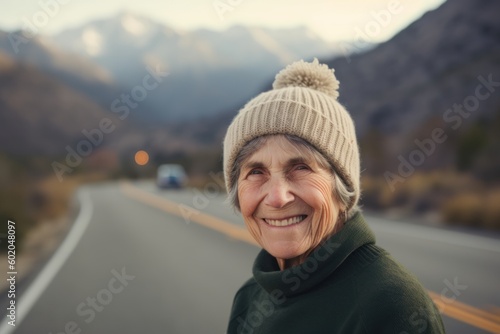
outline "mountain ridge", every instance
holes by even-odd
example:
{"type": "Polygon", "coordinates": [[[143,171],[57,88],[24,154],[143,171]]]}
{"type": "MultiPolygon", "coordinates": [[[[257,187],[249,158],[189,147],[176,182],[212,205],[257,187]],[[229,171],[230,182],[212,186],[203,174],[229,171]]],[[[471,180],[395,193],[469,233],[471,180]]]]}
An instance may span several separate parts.
{"type": "Polygon", "coordinates": [[[233,26],[222,32],[200,29],[180,32],[166,25],[126,12],[110,18],[93,21],[81,26],[58,34],[51,38],[63,50],[87,57],[100,66],[110,71],[114,79],[126,86],[133,87],[144,75],[144,66],[160,66],[170,73],[169,82],[148,96],[148,109],[144,114],[144,120],[152,122],[159,122],[193,119],[203,116],[216,115],[228,105],[239,103],[254,94],[265,83],[267,75],[279,69],[291,61],[323,54],[332,54],[334,46],[324,41],[305,27],[289,29],[274,29],[255,27],[233,26]],[[221,87],[213,87],[214,81],[221,87]]]}

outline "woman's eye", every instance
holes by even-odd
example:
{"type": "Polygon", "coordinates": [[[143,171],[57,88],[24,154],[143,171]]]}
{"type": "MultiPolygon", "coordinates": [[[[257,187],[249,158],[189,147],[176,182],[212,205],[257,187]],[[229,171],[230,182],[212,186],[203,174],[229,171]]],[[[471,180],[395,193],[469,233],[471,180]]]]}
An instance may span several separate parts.
{"type": "Polygon", "coordinates": [[[298,165],[294,168],[297,170],[310,170],[310,168],[306,165],[300,164],[302,165],[298,165]]]}
{"type": "Polygon", "coordinates": [[[258,169],[254,169],[250,171],[248,175],[255,175],[262,174],[262,171],[258,169]]]}

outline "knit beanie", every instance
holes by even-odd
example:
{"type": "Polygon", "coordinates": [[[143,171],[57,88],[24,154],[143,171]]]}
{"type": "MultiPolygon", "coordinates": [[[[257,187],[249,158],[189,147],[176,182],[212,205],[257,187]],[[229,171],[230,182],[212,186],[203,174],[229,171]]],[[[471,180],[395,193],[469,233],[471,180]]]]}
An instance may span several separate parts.
{"type": "Polygon", "coordinates": [[[226,187],[229,193],[232,186],[230,177],[233,166],[240,151],[248,142],[257,137],[267,135],[288,134],[302,138],[318,150],[330,163],[345,183],[355,194],[347,210],[356,205],[360,195],[360,166],[359,153],[353,121],[346,109],[337,101],[339,84],[332,69],[314,59],[312,63],[300,61],[291,64],[276,75],[272,90],[262,93],[251,100],[241,109],[228,128],[223,145],[223,166],[226,187]]]}

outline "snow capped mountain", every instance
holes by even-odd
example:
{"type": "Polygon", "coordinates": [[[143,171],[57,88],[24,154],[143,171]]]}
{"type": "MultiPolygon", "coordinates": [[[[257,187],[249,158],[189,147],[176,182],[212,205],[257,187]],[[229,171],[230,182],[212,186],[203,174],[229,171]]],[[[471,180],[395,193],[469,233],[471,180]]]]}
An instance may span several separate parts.
{"type": "Polygon", "coordinates": [[[200,29],[192,31],[177,31],[162,23],[128,12],[123,12],[113,17],[92,22],[79,27],[62,32],[51,38],[62,49],[87,57],[110,72],[115,80],[125,86],[132,87],[142,80],[146,72],[146,68],[160,68],[169,73],[168,83],[148,95],[148,110],[143,113],[144,117],[154,119],[168,119],[191,118],[203,115],[212,115],[243,102],[261,88],[277,70],[298,59],[336,55],[334,48],[305,27],[282,29],[273,29],[256,27],[234,26],[222,32],[200,29]]]}
{"type": "Polygon", "coordinates": [[[121,44],[126,44],[130,47],[137,48],[144,48],[158,33],[162,33],[166,36],[171,37],[175,35],[174,31],[158,24],[146,18],[126,12],[109,19],[104,19],[91,22],[83,26],[64,31],[56,36],[54,40],[64,48],[86,56],[97,57],[102,54],[106,53],[116,45],[121,44]]]}
{"type": "Polygon", "coordinates": [[[173,68],[190,68],[194,66],[225,67],[235,67],[261,65],[264,61],[279,67],[299,58],[310,58],[314,56],[331,56],[335,49],[305,27],[275,30],[255,27],[233,26],[225,31],[219,32],[202,29],[190,32],[180,33],[162,24],[128,12],[124,12],[110,19],[95,21],[78,28],[62,32],[54,37],[55,42],[65,49],[94,59],[99,63],[107,68],[111,67],[115,64],[117,53],[121,57],[125,56],[131,60],[140,61],[144,54],[158,59],[162,59],[173,68]]]}

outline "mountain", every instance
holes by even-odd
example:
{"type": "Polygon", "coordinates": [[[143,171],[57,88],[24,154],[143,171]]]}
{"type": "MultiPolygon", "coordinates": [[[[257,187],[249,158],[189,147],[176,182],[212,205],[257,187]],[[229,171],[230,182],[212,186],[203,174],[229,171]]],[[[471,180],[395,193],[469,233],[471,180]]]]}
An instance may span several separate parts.
{"type": "MultiPolygon", "coordinates": [[[[498,62],[500,23],[497,19],[496,12],[500,7],[499,2],[488,0],[477,1],[463,0],[451,0],[446,2],[439,8],[426,14],[403,30],[389,41],[368,52],[350,57],[350,63],[344,58],[338,57],[326,62],[336,70],[336,74],[341,80],[341,94],[343,102],[349,105],[351,111],[359,120],[358,128],[361,134],[374,126],[387,132],[404,133],[450,107],[455,102],[461,102],[469,95],[474,93],[474,88],[479,83],[477,77],[481,75],[486,77],[490,74],[497,78],[500,68],[498,62]]],[[[497,102],[496,97],[492,95],[493,99],[484,102],[488,106],[497,102]]]]}
{"type": "Polygon", "coordinates": [[[126,72],[130,73],[130,65],[162,64],[168,70],[182,71],[188,69],[206,70],[211,69],[230,69],[261,66],[281,66],[295,59],[315,55],[324,56],[332,54],[334,48],[305,27],[285,29],[273,29],[254,27],[234,26],[222,32],[205,29],[190,31],[178,31],[163,24],[129,12],[123,12],[115,17],[94,21],[77,28],[66,30],[52,37],[53,41],[63,49],[88,57],[110,71],[116,79],[129,79],[126,72]],[[128,71],[123,70],[128,66],[128,71]]]}
{"type": "Polygon", "coordinates": [[[73,54],[64,51],[54,44],[50,38],[43,36],[32,36],[22,31],[8,32],[0,31],[0,51],[19,62],[25,64],[38,68],[41,71],[63,82],[74,89],[86,95],[102,106],[107,106],[111,101],[108,100],[110,96],[117,95],[118,89],[109,71],[97,65],[89,59],[73,54]]]}
{"type": "Polygon", "coordinates": [[[326,43],[306,27],[300,27],[284,29],[274,29],[237,25],[231,27],[225,31],[221,32],[202,29],[194,31],[193,35],[197,38],[204,41],[211,46],[215,55],[217,54],[218,68],[233,69],[249,67],[252,68],[260,68],[264,71],[279,68],[295,60],[303,58],[309,58],[313,56],[328,56],[335,52],[334,48],[326,43]]]}
{"type": "MultiPolygon", "coordinates": [[[[199,141],[200,137],[191,138],[185,135],[190,132],[175,124],[146,124],[135,122],[136,114],[142,111],[140,107],[124,109],[125,103],[120,110],[113,110],[109,105],[103,107],[86,94],[70,86],[62,79],[47,73],[34,65],[18,61],[0,50],[0,156],[20,157],[32,157],[64,163],[69,153],[80,156],[83,162],[90,164],[106,163],[124,157],[125,161],[121,167],[132,165],[133,155],[138,149],[147,149],[153,155],[167,156],[181,151],[187,154],[203,148],[205,144],[199,141]]],[[[119,99],[120,95],[106,97],[119,99]]]]}
{"type": "Polygon", "coordinates": [[[267,29],[255,27],[234,26],[222,32],[218,32],[202,29],[191,31],[178,31],[163,24],[128,12],[124,12],[112,18],[91,22],[80,27],[61,32],[51,38],[61,49],[86,57],[110,72],[114,80],[131,89],[141,83],[147,73],[147,68],[157,68],[169,73],[169,77],[158,88],[148,92],[147,99],[143,102],[147,107],[141,114],[141,120],[156,121],[196,119],[201,116],[215,115],[228,106],[243,102],[257,92],[267,80],[268,74],[274,72],[294,60],[332,54],[336,50],[305,27],[286,29],[267,29]]]}
{"type": "Polygon", "coordinates": [[[96,151],[104,147],[120,145],[123,149],[123,142],[116,142],[116,138],[123,138],[139,131],[116,115],[103,108],[85,95],[62,83],[55,78],[43,72],[31,65],[23,64],[14,60],[4,53],[0,51],[0,152],[15,156],[56,157],[63,156],[68,153],[67,146],[77,151],[80,142],[88,139],[84,133],[95,133],[95,139],[90,151],[96,151]],[[102,133],[102,129],[113,129],[106,133],[102,133]],[[98,135],[96,131],[101,131],[102,137],[98,135]]]}
{"type": "Polygon", "coordinates": [[[372,149],[372,154],[366,154],[364,161],[368,171],[381,172],[385,170],[395,171],[400,162],[399,155],[408,160],[411,153],[420,148],[415,141],[425,142],[432,139],[433,131],[442,128],[444,143],[435,143],[438,154],[427,155],[421,168],[432,168],[442,166],[476,169],[490,169],[485,161],[486,157],[499,148],[497,144],[500,140],[494,127],[498,127],[500,104],[500,22],[496,14],[500,11],[500,2],[493,0],[449,0],[435,10],[427,13],[403,30],[390,40],[365,53],[350,57],[350,62],[345,58],[338,57],[326,62],[333,68],[340,82],[340,100],[352,114],[356,122],[358,134],[364,144],[372,149]],[[373,144],[379,142],[376,152],[373,144]]]}

